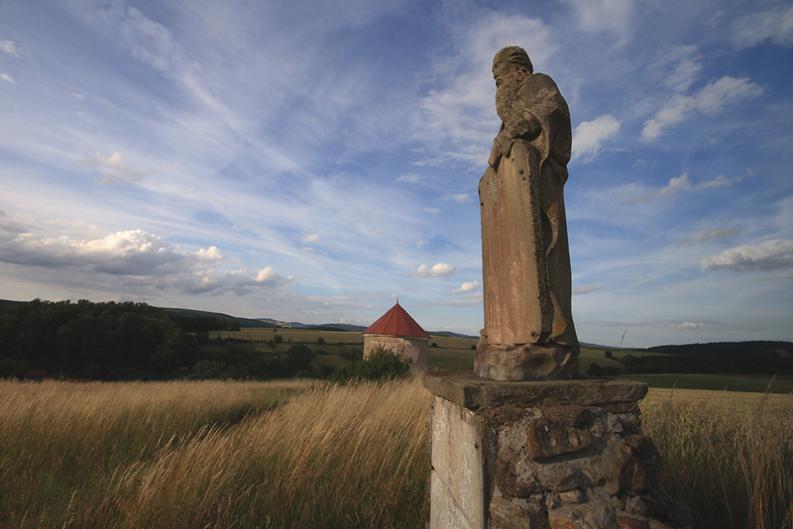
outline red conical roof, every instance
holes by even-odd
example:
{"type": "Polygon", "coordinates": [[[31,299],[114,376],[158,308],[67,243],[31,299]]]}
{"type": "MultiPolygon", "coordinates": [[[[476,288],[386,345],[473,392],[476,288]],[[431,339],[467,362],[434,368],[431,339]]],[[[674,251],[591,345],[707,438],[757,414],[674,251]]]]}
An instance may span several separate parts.
{"type": "Polygon", "coordinates": [[[403,337],[418,337],[430,339],[430,336],[397,302],[393,307],[384,314],[368,328],[362,334],[376,334],[403,337]]]}

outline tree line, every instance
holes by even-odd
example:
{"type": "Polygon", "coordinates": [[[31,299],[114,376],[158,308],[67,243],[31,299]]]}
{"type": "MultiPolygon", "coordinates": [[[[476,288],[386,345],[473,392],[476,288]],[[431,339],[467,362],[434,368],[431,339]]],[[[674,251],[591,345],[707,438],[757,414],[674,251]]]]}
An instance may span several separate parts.
{"type": "Polygon", "coordinates": [[[200,316],[154,307],[144,303],[124,302],[95,303],[85,300],[52,302],[36,299],[29,302],[0,301],[0,377],[39,378],[45,377],[104,380],[189,378],[251,378],[262,379],[301,376],[321,376],[341,380],[352,378],[387,378],[403,373],[406,368],[397,358],[377,358],[372,361],[361,361],[361,345],[342,352],[348,363],[336,369],[320,372],[311,364],[317,354],[324,354],[303,343],[282,344],[282,336],[275,334],[269,345],[269,351],[258,350],[255,344],[232,338],[211,337],[209,330],[239,330],[239,323],[224,317],[200,316]]]}

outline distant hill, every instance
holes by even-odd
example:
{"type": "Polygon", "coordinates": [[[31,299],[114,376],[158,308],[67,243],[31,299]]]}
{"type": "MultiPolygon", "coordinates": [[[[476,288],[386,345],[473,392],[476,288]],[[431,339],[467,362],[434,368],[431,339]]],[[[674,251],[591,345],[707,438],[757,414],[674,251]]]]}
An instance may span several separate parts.
{"type": "Polygon", "coordinates": [[[628,373],[766,373],[793,374],[793,343],[781,341],[749,341],[747,342],[722,342],[659,346],[647,348],[648,352],[660,354],[639,357],[628,354],[622,357],[622,361],[628,373]]]}
{"type": "Polygon", "coordinates": [[[255,319],[237,317],[222,313],[181,308],[161,307],[164,310],[175,320],[189,322],[192,320],[204,320],[211,319],[224,324],[227,329],[234,326],[241,327],[273,328],[278,326],[272,323],[255,319]]]}
{"type": "MultiPolygon", "coordinates": [[[[282,328],[303,329],[323,331],[361,332],[363,332],[367,327],[358,325],[335,323],[311,324],[307,324],[299,322],[286,322],[269,318],[256,318],[257,321],[264,322],[273,326],[282,328]]],[[[242,325],[240,326],[244,327],[247,325],[242,325]]]]}
{"type": "Polygon", "coordinates": [[[435,336],[440,336],[451,337],[471,339],[477,339],[480,337],[476,336],[463,334],[450,331],[428,331],[429,334],[435,336]]]}
{"type": "Polygon", "coordinates": [[[650,347],[647,351],[675,355],[718,355],[724,357],[743,355],[758,356],[769,356],[782,359],[793,359],[793,343],[781,341],[749,341],[745,342],[718,342],[677,345],[666,345],[650,347]]]}

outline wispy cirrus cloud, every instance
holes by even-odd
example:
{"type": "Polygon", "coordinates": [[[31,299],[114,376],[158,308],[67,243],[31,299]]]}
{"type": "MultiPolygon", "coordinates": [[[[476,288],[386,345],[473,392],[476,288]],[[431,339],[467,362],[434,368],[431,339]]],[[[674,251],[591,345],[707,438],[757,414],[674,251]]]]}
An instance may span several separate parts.
{"type": "Polygon", "coordinates": [[[675,48],[668,58],[666,56],[659,66],[665,70],[671,69],[664,77],[663,81],[664,85],[672,89],[675,93],[686,93],[699,76],[703,68],[701,61],[701,54],[695,46],[688,45],[675,48]],[[672,61],[671,65],[668,61],[672,61]]]}
{"type": "Polygon", "coordinates": [[[396,180],[396,182],[401,183],[408,183],[415,184],[421,182],[425,178],[421,175],[416,173],[406,173],[399,176],[396,180]]]}
{"type": "Polygon", "coordinates": [[[87,159],[86,163],[97,170],[102,175],[100,182],[109,184],[114,183],[138,183],[146,177],[152,174],[152,172],[139,169],[130,164],[124,155],[119,152],[115,151],[108,155],[97,153],[87,159]]]}
{"type": "Polygon", "coordinates": [[[592,195],[602,195],[610,197],[620,203],[626,205],[635,205],[661,199],[667,199],[673,196],[727,187],[734,185],[742,179],[741,177],[731,178],[721,175],[705,180],[692,180],[688,173],[684,172],[680,175],[669,178],[664,185],[656,187],[640,184],[634,182],[602,190],[593,191],[592,195]]]}
{"type": "Polygon", "coordinates": [[[630,37],[635,8],[634,3],[629,0],[561,0],[562,3],[568,5],[572,10],[578,27],[584,31],[592,33],[608,32],[613,34],[617,37],[620,44],[625,44],[630,37]]]}
{"type": "Polygon", "coordinates": [[[767,41],[784,46],[793,46],[793,5],[778,5],[762,11],[753,13],[740,17],[733,23],[731,39],[734,45],[739,48],[743,48],[755,46],[767,41]]]}
{"type": "Polygon", "coordinates": [[[441,198],[446,201],[450,201],[462,204],[467,203],[472,201],[472,195],[469,193],[444,193],[441,198]]]}
{"type": "Polygon", "coordinates": [[[743,245],[734,247],[702,260],[701,265],[704,270],[728,270],[740,272],[784,270],[793,268],[793,241],[781,239],[771,239],[760,243],[743,245]]]}
{"type": "MultiPolygon", "coordinates": [[[[705,326],[697,339],[788,337],[789,322],[769,324],[790,311],[791,290],[773,273],[756,274],[750,283],[740,274],[703,272],[701,261],[745,240],[791,240],[791,216],[772,207],[774,197],[789,196],[789,125],[784,119],[793,103],[777,58],[788,41],[783,24],[755,21],[759,37],[737,38],[732,24],[748,14],[747,7],[711,0],[637,9],[635,2],[538,0],[530,5],[458,1],[434,5],[402,1],[326,3],[313,0],[256,2],[196,0],[178,5],[127,1],[73,0],[46,11],[21,1],[5,5],[0,22],[0,39],[13,39],[12,53],[0,50],[0,70],[17,82],[0,80],[0,210],[0,235],[8,240],[30,232],[35,240],[99,241],[134,228],[158,236],[173,267],[182,258],[184,275],[83,273],[78,265],[32,266],[0,262],[0,297],[75,296],[108,299],[139,296],[151,302],[302,321],[374,321],[386,299],[398,291],[425,328],[481,328],[481,290],[453,292],[480,274],[479,219],[475,210],[476,186],[498,125],[490,61],[497,50],[510,43],[525,46],[538,72],[550,73],[570,105],[576,131],[575,158],[565,192],[576,294],[575,317],[584,340],[618,344],[621,334],[593,320],[651,322],[630,332],[632,346],[690,339],[679,322],[733,321],[739,312],[747,326],[705,326]],[[735,167],[758,167],[753,181],[740,186],[735,167]],[[641,130],[656,117],[656,140],[642,140],[641,130]],[[458,275],[434,275],[432,263],[449,265],[458,275]],[[295,275],[289,286],[267,286],[267,280],[295,275]],[[749,296],[758,301],[750,315],[740,300],[749,296]],[[728,77],[732,84],[704,90],[728,77]],[[418,274],[417,263],[425,263],[426,280],[418,274]]],[[[788,7],[774,1],[753,13],[788,7]]],[[[86,270],[108,265],[80,261],[86,270]]]]}
{"type": "Polygon", "coordinates": [[[700,231],[682,240],[683,244],[691,245],[701,243],[715,241],[730,239],[740,235],[744,230],[743,226],[732,226],[728,227],[724,227],[712,228],[700,231]]]}
{"type": "Polygon", "coordinates": [[[532,62],[539,68],[556,52],[556,45],[552,31],[542,20],[521,15],[507,15],[491,11],[481,13],[474,22],[456,30],[454,37],[455,53],[436,65],[433,77],[435,81],[418,104],[418,111],[414,118],[415,139],[428,143],[433,152],[439,153],[433,163],[462,162],[468,165],[480,166],[486,161],[492,139],[497,132],[499,121],[494,109],[495,86],[491,74],[492,58],[498,50],[509,44],[519,44],[530,50],[532,62]]]}
{"type": "Polygon", "coordinates": [[[576,286],[573,290],[573,295],[577,296],[589,294],[598,290],[602,288],[602,285],[598,284],[588,284],[584,285],[576,286]]]}
{"type": "Polygon", "coordinates": [[[690,119],[697,114],[714,115],[720,112],[724,107],[744,99],[751,99],[761,94],[763,90],[761,86],[747,78],[739,78],[728,76],[724,76],[719,79],[703,87],[691,95],[676,95],[669,100],[657,111],[653,117],[645,122],[641,135],[642,140],[649,142],[658,139],[665,129],[690,119]]]}

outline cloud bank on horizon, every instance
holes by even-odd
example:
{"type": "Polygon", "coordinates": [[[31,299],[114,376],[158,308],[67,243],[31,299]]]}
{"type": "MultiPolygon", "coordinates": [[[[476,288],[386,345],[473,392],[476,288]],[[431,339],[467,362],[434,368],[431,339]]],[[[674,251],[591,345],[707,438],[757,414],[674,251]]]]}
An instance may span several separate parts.
{"type": "Polygon", "coordinates": [[[403,0],[333,4],[315,1],[265,2],[78,0],[44,5],[20,1],[4,3],[0,33],[0,298],[131,300],[290,320],[370,324],[398,297],[425,328],[476,333],[482,324],[481,253],[476,187],[497,129],[490,64],[494,52],[510,43],[526,47],[537,70],[552,75],[571,106],[575,143],[566,195],[574,280],[574,315],[581,340],[615,345],[628,328],[625,345],[793,338],[793,102],[793,54],[793,5],[779,1],[716,0],[664,3],[623,0],[561,0],[431,3],[403,0]]]}

